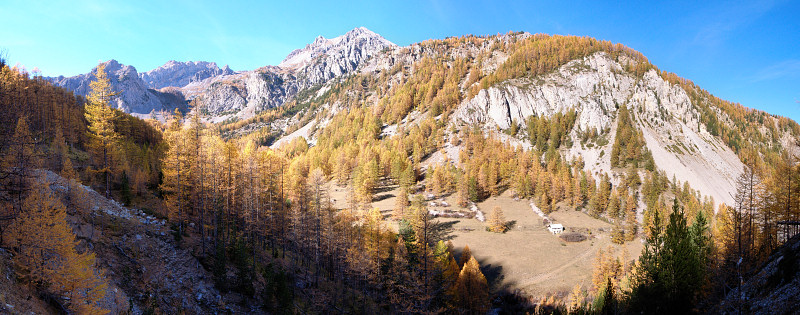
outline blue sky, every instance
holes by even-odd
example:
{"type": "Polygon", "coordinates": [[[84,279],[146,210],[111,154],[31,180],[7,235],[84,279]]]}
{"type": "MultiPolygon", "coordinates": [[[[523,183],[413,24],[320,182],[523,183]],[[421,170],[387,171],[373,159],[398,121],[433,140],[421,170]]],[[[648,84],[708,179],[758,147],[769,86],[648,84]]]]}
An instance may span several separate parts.
{"type": "Polygon", "coordinates": [[[590,1],[558,1],[551,3],[532,1],[397,1],[166,1],[162,0],[116,1],[73,0],[64,1],[3,0],[0,4],[0,47],[11,64],[19,63],[31,71],[36,66],[46,76],[86,73],[101,60],[115,59],[145,72],[170,60],[214,61],[221,65],[228,64],[235,70],[249,70],[266,65],[276,65],[292,50],[311,42],[316,36],[335,37],[355,27],[364,26],[399,45],[406,45],[428,39],[469,34],[481,35],[521,31],[536,33],[585,35],[620,43],[640,51],[661,69],[677,73],[722,98],[800,121],[800,1],[695,1],[660,3],[645,1],[631,3],[590,1]]]}

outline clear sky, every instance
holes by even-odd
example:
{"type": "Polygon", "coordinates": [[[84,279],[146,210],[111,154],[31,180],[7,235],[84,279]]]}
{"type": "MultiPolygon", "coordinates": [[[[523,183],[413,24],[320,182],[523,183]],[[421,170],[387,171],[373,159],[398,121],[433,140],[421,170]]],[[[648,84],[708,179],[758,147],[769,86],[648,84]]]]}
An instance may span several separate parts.
{"type": "Polygon", "coordinates": [[[587,1],[554,1],[550,3],[535,1],[285,1],[245,1],[153,0],[119,1],[82,0],[60,1],[4,0],[0,2],[0,47],[10,64],[19,63],[31,71],[35,66],[46,76],[86,73],[101,60],[115,59],[134,66],[142,73],[173,59],[181,61],[213,61],[236,70],[250,70],[267,65],[276,65],[291,51],[313,41],[316,36],[334,37],[362,25],[401,46],[429,39],[468,34],[482,35],[521,31],[536,33],[585,35],[626,45],[643,53],[655,66],[691,80],[719,97],[800,121],[800,1],[695,1],[660,3],[656,1],[613,2],[587,1]]]}

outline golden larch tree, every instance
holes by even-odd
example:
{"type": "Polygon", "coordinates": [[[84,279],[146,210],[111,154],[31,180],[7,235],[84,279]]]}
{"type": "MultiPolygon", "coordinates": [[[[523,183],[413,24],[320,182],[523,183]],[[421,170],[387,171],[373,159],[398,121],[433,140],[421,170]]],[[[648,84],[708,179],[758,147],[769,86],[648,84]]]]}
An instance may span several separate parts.
{"type": "Polygon", "coordinates": [[[32,170],[39,167],[41,162],[35,146],[37,142],[30,131],[27,118],[23,116],[18,119],[15,130],[8,147],[2,160],[2,176],[6,178],[6,187],[4,187],[12,199],[13,210],[11,214],[12,217],[18,214],[21,210],[24,194],[29,188],[29,182],[33,175],[32,170]]]}
{"type": "Polygon", "coordinates": [[[66,220],[66,209],[45,184],[34,181],[32,189],[23,203],[24,210],[9,228],[8,232],[11,245],[15,254],[14,261],[23,279],[44,287],[47,291],[70,300],[70,309],[79,313],[98,314],[107,313],[97,304],[104,295],[107,284],[102,280],[102,274],[95,269],[95,255],[89,252],[80,253],[75,249],[78,243],[66,220]]]}
{"type": "Polygon", "coordinates": [[[488,283],[480,268],[479,264],[475,258],[471,257],[464,266],[461,271],[456,284],[457,296],[457,303],[463,312],[470,314],[485,314],[489,308],[489,298],[488,283]]]}
{"type": "Polygon", "coordinates": [[[112,156],[116,147],[119,136],[114,128],[114,123],[120,113],[111,107],[109,103],[118,93],[112,91],[111,85],[105,70],[105,64],[100,63],[97,68],[96,80],[90,83],[90,92],[87,98],[87,103],[85,107],[85,116],[88,122],[89,136],[91,140],[90,145],[95,154],[99,155],[102,165],[95,172],[104,174],[105,178],[105,197],[108,198],[109,194],[111,174],[112,156]]]}
{"type": "Polygon", "coordinates": [[[489,216],[489,224],[488,229],[492,232],[501,233],[505,233],[508,229],[503,211],[500,206],[495,206],[492,210],[489,216]]]}

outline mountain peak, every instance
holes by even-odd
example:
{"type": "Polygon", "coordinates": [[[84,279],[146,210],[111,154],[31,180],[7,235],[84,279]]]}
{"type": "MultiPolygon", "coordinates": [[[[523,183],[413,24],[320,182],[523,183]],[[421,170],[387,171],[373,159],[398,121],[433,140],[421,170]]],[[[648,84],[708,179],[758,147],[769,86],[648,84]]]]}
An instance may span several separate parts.
{"type": "Polygon", "coordinates": [[[345,35],[357,35],[364,34],[378,36],[381,36],[377,34],[366,28],[362,26],[361,27],[357,27],[347,32],[345,35]]]}
{"type": "Polygon", "coordinates": [[[367,49],[365,58],[384,48],[396,45],[377,34],[364,27],[357,27],[344,34],[331,39],[327,39],[321,35],[315,38],[315,41],[301,49],[297,49],[291,52],[278,66],[282,68],[293,69],[298,69],[309,64],[315,59],[324,55],[341,55],[352,51],[352,48],[357,47],[361,50],[367,49]]]}

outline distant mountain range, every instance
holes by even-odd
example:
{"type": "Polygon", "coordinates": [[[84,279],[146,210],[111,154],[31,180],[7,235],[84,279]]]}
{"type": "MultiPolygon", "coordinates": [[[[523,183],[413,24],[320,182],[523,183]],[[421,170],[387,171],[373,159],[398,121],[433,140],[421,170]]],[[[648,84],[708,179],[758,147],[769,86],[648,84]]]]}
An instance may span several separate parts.
{"type": "MultiPolygon", "coordinates": [[[[365,28],[361,27],[352,30],[341,36],[329,39],[319,36],[314,42],[291,52],[279,66],[266,66],[255,70],[236,72],[226,66],[219,68],[215,62],[195,61],[180,62],[172,60],[157,68],[143,73],[138,73],[135,67],[121,64],[113,59],[104,63],[113,87],[121,95],[114,100],[116,107],[131,114],[144,115],[161,111],[173,111],[176,107],[185,108],[188,101],[201,96],[209,113],[216,115],[235,113],[242,119],[259,111],[281,105],[296,94],[299,90],[320,84],[354,71],[366,60],[379,51],[396,45],[365,28]]],[[[94,78],[95,68],[88,73],[70,77],[48,77],[53,83],[83,96],[89,93],[89,84],[94,78]]]]}

